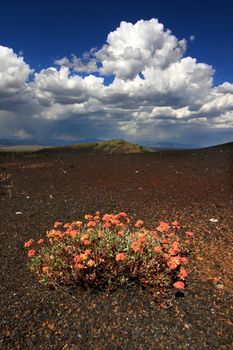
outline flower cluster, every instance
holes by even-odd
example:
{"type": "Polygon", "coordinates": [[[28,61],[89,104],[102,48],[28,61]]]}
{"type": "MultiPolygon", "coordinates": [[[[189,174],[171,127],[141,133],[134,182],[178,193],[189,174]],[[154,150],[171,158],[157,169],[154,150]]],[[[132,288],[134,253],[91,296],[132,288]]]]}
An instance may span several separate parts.
{"type": "Polygon", "coordinates": [[[70,223],[55,222],[54,226],[47,234],[47,241],[40,239],[36,242],[31,239],[24,243],[24,247],[29,248],[28,253],[30,269],[36,273],[42,282],[66,285],[77,284],[87,287],[105,287],[112,289],[119,285],[129,285],[136,282],[150,291],[154,297],[163,292],[167,287],[172,286],[177,289],[184,289],[188,274],[187,269],[190,239],[194,234],[189,231],[185,232],[178,222],[174,221],[170,223],[160,222],[154,231],[146,229],[142,220],[138,220],[134,223],[126,213],[110,214],[101,215],[97,210],[94,215],[87,214],[83,221],[74,221],[70,223]]]}

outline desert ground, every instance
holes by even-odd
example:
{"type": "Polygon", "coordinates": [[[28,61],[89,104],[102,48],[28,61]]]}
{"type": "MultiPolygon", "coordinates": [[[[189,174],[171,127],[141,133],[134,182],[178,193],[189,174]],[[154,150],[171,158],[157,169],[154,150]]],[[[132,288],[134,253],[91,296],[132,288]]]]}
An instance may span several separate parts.
{"type": "Polygon", "coordinates": [[[233,223],[233,143],[206,149],[182,151],[162,151],[151,153],[129,154],[109,154],[99,151],[67,149],[18,156],[13,153],[4,153],[0,155],[0,262],[1,266],[0,299],[1,328],[0,333],[0,348],[10,350],[42,349],[67,350],[111,350],[194,349],[225,350],[233,348],[233,223]],[[91,214],[97,210],[107,214],[124,211],[133,217],[143,219],[148,228],[156,227],[159,221],[171,221],[176,220],[194,233],[190,262],[188,285],[183,294],[171,289],[163,301],[158,304],[149,298],[145,291],[136,286],[128,290],[120,289],[111,293],[87,291],[78,288],[71,290],[51,289],[40,284],[27,267],[27,253],[23,246],[24,242],[31,238],[38,239],[44,236],[56,220],[68,222],[81,218],[87,213],[91,214]]]}

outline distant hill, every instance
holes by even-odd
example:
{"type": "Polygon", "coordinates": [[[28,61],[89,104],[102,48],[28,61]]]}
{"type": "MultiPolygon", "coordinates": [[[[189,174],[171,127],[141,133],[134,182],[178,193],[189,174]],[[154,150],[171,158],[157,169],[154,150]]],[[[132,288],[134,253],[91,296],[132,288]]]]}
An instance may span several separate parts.
{"type": "Polygon", "coordinates": [[[108,154],[123,153],[135,153],[154,152],[151,149],[119,139],[114,140],[102,141],[97,142],[93,142],[78,144],[54,147],[49,148],[49,149],[54,150],[64,150],[68,149],[75,150],[80,150],[101,151],[108,154]]]}
{"type": "Polygon", "coordinates": [[[138,153],[153,152],[153,150],[136,144],[130,143],[126,141],[116,139],[118,140],[113,140],[105,141],[84,143],[78,144],[74,144],[62,146],[52,146],[30,145],[16,145],[0,147],[0,151],[4,152],[29,153],[45,153],[47,154],[56,152],[60,153],[67,153],[76,151],[85,152],[92,151],[99,152],[103,152],[108,154],[125,153],[123,154],[134,153],[138,153]]]}

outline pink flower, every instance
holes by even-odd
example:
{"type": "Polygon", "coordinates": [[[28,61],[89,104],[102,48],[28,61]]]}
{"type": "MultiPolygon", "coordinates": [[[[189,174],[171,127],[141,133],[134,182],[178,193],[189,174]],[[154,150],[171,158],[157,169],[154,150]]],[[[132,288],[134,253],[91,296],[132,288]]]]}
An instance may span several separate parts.
{"type": "Polygon", "coordinates": [[[185,257],[180,257],[181,264],[182,262],[184,265],[188,264],[188,259],[185,257]]]}
{"type": "Polygon", "coordinates": [[[191,237],[194,235],[193,232],[187,231],[189,232],[185,232],[186,236],[190,236],[191,237]]]}
{"type": "Polygon", "coordinates": [[[24,243],[24,247],[27,248],[31,246],[34,242],[34,241],[35,240],[31,239],[29,240],[24,243]]]}
{"type": "Polygon", "coordinates": [[[154,251],[158,253],[162,251],[162,248],[160,246],[156,246],[152,249],[154,249],[154,251]]]}
{"type": "Polygon", "coordinates": [[[41,244],[45,241],[43,239],[39,239],[37,243],[40,244],[41,244]]]}
{"type": "Polygon", "coordinates": [[[74,261],[77,263],[82,261],[82,259],[80,255],[76,255],[74,258],[74,261]]]}
{"type": "Polygon", "coordinates": [[[187,278],[188,274],[188,272],[182,267],[181,266],[180,271],[178,275],[179,278],[183,280],[186,278],[187,278]]]}
{"type": "Polygon", "coordinates": [[[117,215],[121,217],[126,217],[128,215],[124,212],[121,212],[117,215]]]}
{"type": "Polygon", "coordinates": [[[145,223],[141,220],[139,220],[135,223],[135,227],[139,227],[143,225],[145,223]]]}
{"type": "Polygon", "coordinates": [[[175,289],[184,289],[185,285],[184,286],[184,282],[180,281],[178,281],[174,283],[173,286],[175,289]]]}
{"type": "Polygon", "coordinates": [[[36,254],[36,250],[32,249],[28,251],[28,257],[31,257],[35,255],[36,254]]]}
{"type": "Polygon", "coordinates": [[[90,245],[90,241],[89,240],[85,240],[84,239],[83,244],[86,246],[90,245]]]}
{"type": "Polygon", "coordinates": [[[126,257],[124,253],[118,253],[116,256],[116,261],[122,261],[126,260],[126,257]]]}
{"type": "Polygon", "coordinates": [[[84,253],[86,254],[84,255],[88,255],[87,256],[91,254],[91,250],[90,249],[86,249],[84,253]]]}

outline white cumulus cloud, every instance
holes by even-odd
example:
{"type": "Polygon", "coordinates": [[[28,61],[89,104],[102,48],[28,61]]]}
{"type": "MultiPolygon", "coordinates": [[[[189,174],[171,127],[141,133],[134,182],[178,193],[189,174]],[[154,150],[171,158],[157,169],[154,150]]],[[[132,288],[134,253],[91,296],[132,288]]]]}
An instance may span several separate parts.
{"type": "Polygon", "coordinates": [[[12,137],[20,139],[34,137],[36,141],[55,140],[80,140],[86,137],[107,138],[120,137],[139,142],[149,141],[153,142],[171,140],[175,142],[194,142],[195,138],[203,145],[208,144],[208,136],[212,140],[216,132],[216,140],[231,141],[233,134],[233,84],[226,82],[218,86],[213,86],[214,68],[207,63],[199,62],[194,58],[186,55],[186,39],[179,39],[154,18],[150,20],[141,20],[135,23],[121,22],[118,28],[110,33],[101,48],[91,50],[80,58],[74,55],[70,58],[64,57],[55,61],[55,65],[35,73],[25,61],[21,53],[17,55],[11,48],[0,46],[0,137],[12,137]],[[109,84],[108,76],[113,77],[113,81],[109,84]]]}

